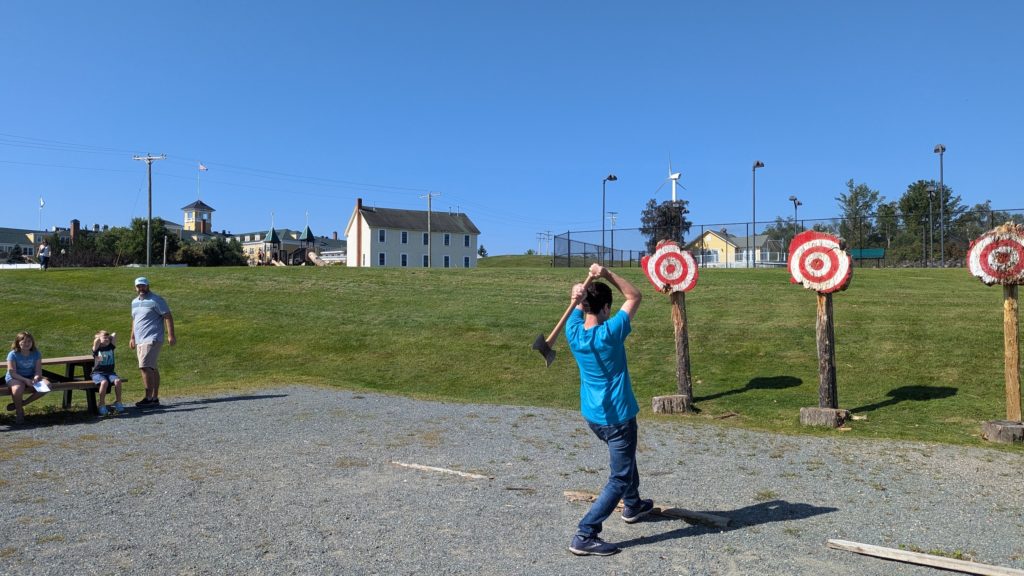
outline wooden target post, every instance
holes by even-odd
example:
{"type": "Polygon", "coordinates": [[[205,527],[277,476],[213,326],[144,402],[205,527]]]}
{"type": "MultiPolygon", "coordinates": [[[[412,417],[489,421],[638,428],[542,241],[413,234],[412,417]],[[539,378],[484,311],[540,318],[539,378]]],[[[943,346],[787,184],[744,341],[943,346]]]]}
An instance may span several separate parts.
{"type": "Polygon", "coordinates": [[[1019,342],[1019,321],[1018,286],[1024,282],[1024,226],[1010,222],[986,233],[973,241],[968,252],[968,270],[987,285],[1003,285],[1004,363],[1006,402],[1006,421],[986,421],[982,426],[983,437],[991,441],[1010,443],[1015,442],[1024,442],[1024,425],[1022,421],[1019,342]]]}
{"type": "Polygon", "coordinates": [[[839,427],[849,418],[849,411],[838,409],[838,399],[835,357],[835,341],[832,294],[847,288],[852,278],[852,259],[844,249],[843,241],[831,235],[813,231],[806,231],[795,236],[790,245],[788,266],[792,283],[797,283],[817,293],[816,337],[818,357],[819,387],[819,404],[817,408],[809,407],[800,409],[800,420],[803,425],[839,427]]]}
{"type": "Polygon", "coordinates": [[[654,253],[641,259],[641,266],[646,276],[655,288],[664,293],[670,294],[677,363],[676,369],[677,385],[677,395],[653,397],[652,408],[655,413],[693,413],[692,383],[689,356],[687,319],[685,304],[685,293],[696,285],[698,275],[696,262],[691,254],[681,248],[679,244],[673,241],[666,240],[659,242],[654,253]]]}

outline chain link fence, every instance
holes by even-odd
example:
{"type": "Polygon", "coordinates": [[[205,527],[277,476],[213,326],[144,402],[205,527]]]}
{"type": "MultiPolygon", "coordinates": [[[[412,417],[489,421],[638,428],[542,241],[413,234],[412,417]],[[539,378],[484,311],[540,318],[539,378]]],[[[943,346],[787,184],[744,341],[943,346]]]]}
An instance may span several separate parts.
{"type": "MultiPolygon", "coordinates": [[[[721,268],[786,267],[789,244],[795,235],[805,230],[815,230],[835,235],[845,240],[847,249],[858,267],[962,267],[971,242],[986,231],[1009,221],[1024,225],[1024,208],[1004,210],[963,211],[940,220],[938,213],[914,218],[904,218],[897,214],[886,217],[871,215],[861,218],[802,219],[777,219],[771,222],[746,222],[694,224],[680,243],[691,252],[700,267],[721,268]]],[[[553,267],[580,267],[595,262],[618,267],[635,267],[651,249],[650,238],[663,239],[657,232],[646,236],[640,228],[625,229],[569,231],[554,236],[550,245],[553,267]]]]}

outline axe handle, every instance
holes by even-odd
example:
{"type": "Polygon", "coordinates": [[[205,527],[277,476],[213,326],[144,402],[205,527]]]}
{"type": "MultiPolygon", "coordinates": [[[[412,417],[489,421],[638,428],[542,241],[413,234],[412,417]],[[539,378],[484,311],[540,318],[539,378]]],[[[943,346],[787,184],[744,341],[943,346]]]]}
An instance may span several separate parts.
{"type": "Polygon", "coordinates": [[[586,289],[595,277],[589,275],[583,284],[583,290],[580,296],[574,299],[564,313],[546,340],[546,342],[549,348],[553,345],[555,341],[567,322],[569,316],[573,310],[582,300],[585,294],[586,289]]]}

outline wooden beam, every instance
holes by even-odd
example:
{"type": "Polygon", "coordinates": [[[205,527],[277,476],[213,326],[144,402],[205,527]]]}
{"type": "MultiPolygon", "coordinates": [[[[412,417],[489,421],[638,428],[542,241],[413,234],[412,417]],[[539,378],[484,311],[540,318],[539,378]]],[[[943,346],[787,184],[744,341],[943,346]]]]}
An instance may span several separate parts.
{"type": "MultiPolygon", "coordinates": [[[[691,523],[697,523],[719,528],[726,528],[730,522],[729,518],[702,512],[692,511],[680,508],[660,505],[655,502],[655,509],[654,513],[671,518],[681,519],[691,523]]],[[[574,502],[578,501],[585,502],[593,502],[597,499],[597,495],[593,493],[578,491],[564,491],[563,493],[569,502],[574,502]]],[[[616,510],[622,509],[623,505],[621,501],[616,505],[616,510]]]]}
{"type": "Polygon", "coordinates": [[[841,540],[829,539],[826,544],[830,548],[892,560],[985,576],[1024,576],[1024,570],[978,563],[939,556],[841,540]]]}
{"type": "Polygon", "coordinates": [[[410,463],[406,463],[397,461],[393,461],[392,464],[399,466],[425,471],[444,473],[474,479],[492,479],[494,477],[443,468],[410,463]]]}

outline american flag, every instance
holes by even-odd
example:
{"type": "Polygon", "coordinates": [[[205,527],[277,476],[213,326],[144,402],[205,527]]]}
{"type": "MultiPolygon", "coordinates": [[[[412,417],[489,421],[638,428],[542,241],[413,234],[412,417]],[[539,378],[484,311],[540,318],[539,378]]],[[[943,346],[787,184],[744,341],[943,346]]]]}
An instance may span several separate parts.
{"type": "Polygon", "coordinates": [[[40,196],[39,201],[40,208],[42,208],[46,205],[45,204],[43,197],[40,196]]]}
{"type": "Polygon", "coordinates": [[[198,166],[199,171],[207,171],[208,169],[205,165],[200,162],[198,166]]]}

